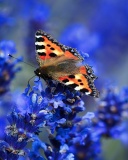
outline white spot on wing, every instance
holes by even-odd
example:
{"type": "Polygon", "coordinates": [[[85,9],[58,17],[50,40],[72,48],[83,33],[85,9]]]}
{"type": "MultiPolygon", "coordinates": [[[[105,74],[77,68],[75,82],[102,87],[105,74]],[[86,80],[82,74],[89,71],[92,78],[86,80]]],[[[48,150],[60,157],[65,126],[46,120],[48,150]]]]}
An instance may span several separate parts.
{"type": "Polygon", "coordinates": [[[35,45],[39,45],[40,46],[46,44],[43,42],[35,42],[35,45]]]}
{"type": "Polygon", "coordinates": [[[83,86],[79,86],[75,87],[75,90],[79,90],[83,89],[83,86]]]}
{"type": "Polygon", "coordinates": [[[74,84],[74,82],[69,81],[69,82],[64,83],[67,85],[74,84]]]}
{"type": "Polygon", "coordinates": [[[86,95],[92,94],[89,92],[85,92],[86,95]]]}
{"type": "Polygon", "coordinates": [[[45,52],[45,49],[38,49],[37,52],[42,53],[40,52],[45,52]]]}
{"type": "Polygon", "coordinates": [[[36,38],[42,38],[42,36],[40,35],[36,35],[36,38]]]}

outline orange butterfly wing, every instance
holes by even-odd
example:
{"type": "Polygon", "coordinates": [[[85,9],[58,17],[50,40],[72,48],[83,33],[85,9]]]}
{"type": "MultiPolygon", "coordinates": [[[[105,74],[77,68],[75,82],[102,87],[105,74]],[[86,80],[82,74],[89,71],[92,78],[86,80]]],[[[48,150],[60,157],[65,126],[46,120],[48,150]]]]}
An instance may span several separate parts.
{"type": "Polygon", "coordinates": [[[35,36],[36,38],[36,42],[35,42],[37,54],[38,54],[39,58],[43,60],[52,58],[53,57],[59,56],[63,55],[65,50],[63,46],[64,45],[62,45],[59,43],[48,34],[47,34],[44,32],[40,30],[38,31],[37,31],[35,36]]]}
{"type": "Polygon", "coordinates": [[[91,67],[87,65],[88,66],[81,66],[79,69],[79,73],[74,75],[65,76],[59,77],[59,81],[64,84],[68,86],[69,87],[73,88],[74,90],[79,91],[87,95],[90,95],[94,97],[99,97],[99,92],[95,87],[94,83],[93,83],[96,78],[97,78],[93,73],[91,67]]]}
{"type": "Polygon", "coordinates": [[[84,60],[83,59],[76,50],[69,47],[67,47],[56,41],[52,36],[48,34],[43,31],[39,30],[40,31],[37,31],[35,36],[36,40],[35,45],[36,47],[37,59],[41,66],[46,62],[53,60],[54,62],[54,58],[56,58],[62,56],[63,56],[68,59],[80,60],[84,60]]]}
{"type": "MultiPolygon", "coordinates": [[[[60,64],[69,60],[70,59],[71,59],[76,63],[83,60],[83,57],[74,49],[70,47],[67,47],[61,44],[55,40],[52,36],[48,34],[43,31],[39,30],[38,32],[37,30],[35,37],[36,37],[36,41],[35,43],[36,47],[37,59],[40,65],[40,67],[44,67],[42,66],[45,65],[45,67],[52,65],[56,63],[60,63],[60,64]],[[60,58],[60,62],[56,60],[60,58]],[[45,64],[46,62],[46,66],[45,64]]],[[[97,97],[99,96],[99,92],[96,89],[94,85],[94,81],[97,77],[95,76],[91,67],[87,65],[86,66],[82,66],[78,67],[77,71],[78,72],[73,75],[70,73],[68,73],[68,75],[61,76],[56,79],[58,81],[64,84],[65,85],[70,87],[77,91],[79,91],[84,93],[87,95],[93,95],[91,96],[97,97]]],[[[54,74],[58,73],[56,72],[58,71],[54,71],[54,74]]],[[[43,75],[42,76],[43,78],[43,75]]]]}

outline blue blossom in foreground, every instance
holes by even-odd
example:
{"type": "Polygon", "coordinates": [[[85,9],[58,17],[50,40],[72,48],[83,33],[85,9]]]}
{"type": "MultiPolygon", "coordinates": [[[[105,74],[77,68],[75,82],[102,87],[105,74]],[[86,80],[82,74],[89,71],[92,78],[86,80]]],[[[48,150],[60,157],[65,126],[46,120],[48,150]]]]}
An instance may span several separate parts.
{"type": "Polygon", "coordinates": [[[19,106],[19,108],[14,108],[14,112],[11,113],[8,117],[8,119],[9,125],[6,126],[5,135],[3,139],[0,144],[3,148],[3,150],[1,152],[1,158],[6,157],[11,154],[13,158],[17,159],[20,155],[24,155],[25,153],[24,149],[29,141],[33,141],[35,135],[40,133],[39,128],[43,126],[49,126],[51,131],[52,129],[54,133],[54,131],[55,127],[65,122],[65,118],[61,117],[62,116],[58,117],[57,113],[53,115],[55,109],[58,109],[60,104],[61,104],[61,108],[65,106],[61,100],[62,100],[59,94],[52,98],[49,98],[48,95],[50,96],[50,92],[46,93],[48,89],[48,87],[44,92],[41,87],[41,82],[39,81],[40,82],[35,82],[35,86],[34,86],[32,91],[30,92],[29,93],[30,86],[28,86],[25,90],[25,91],[19,99],[19,100],[22,106],[19,106]],[[14,144],[13,141],[8,141],[8,137],[10,140],[10,137],[15,140],[14,144]],[[6,148],[4,148],[4,144],[6,144],[6,148]],[[17,145],[20,145],[20,149],[19,149],[17,145]],[[22,104],[21,102],[25,101],[22,104]],[[23,110],[25,109],[26,111],[23,110]]]}
{"type": "Polygon", "coordinates": [[[14,101],[12,99],[12,94],[9,92],[0,96],[0,137],[1,139],[4,135],[4,132],[3,131],[6,125],[7,125],[7,121],[6,117],[9,112],[11,112],[12,107],[11,109],[12,104],[14,101]]]}
{"type": "Polygon", "coordinates": [[[86,155],[83,157],[87,159],[93,157],[93,158],[97,157],[97,149],[94,152],[90,154],[90,150],[92,150],[93,146],[99,146],[97,148],[98,150],[100,146],[98,143],[99,138],[93,138],[96,136],[92,136],[90,131],[91,119],[94,116],[91,112],[80,118],[77,114],[85,110],[84,106],[84,102],[81,100],[80,95],[76,92],[69,92],[68,89],[63,86],[57,88],[57,84],[49,80],[50,86],[43,90],[42,82],[35,80],[35,85],[30,92],[30,85],[26,88],[24,93],[17,99],[18,103],[17,102],[17,107],[14,107],[13,111],[8,117],[8,124],[5,129],[5,134],[4,138],[0,141],[0,145],[2,149],[1,152],[1,158],[6,157],[12,155],[13,159],[17,159],[21,156],[25,155],[31,157],[31,159],[37,158],[40,159],[46,159],[42,157],[38,151],[39,147],[43,149],[45,157],[49,160],[55,160],[63,159],[68,160],[72,159],[73,160],[80,157],[77,153],[83,154],[83,149],[78,150],[77,148],[86,148],[86,155]],[[41,141],[36,138],[36,135],[41,135],[41,127],[46,128],[48,134],[48,138],[50,142],[49,144],[41,141]],[[33,141],[34,141],[33,147],[36,148],[29,151],[27,148],[27,143],[33,141]],[[60,92],[61,89],[64,92],[60,92]],[[86,145],[89,143],[91,145],[86,145]],[[7,140],[10,139],[10,141],[7,140]]]}
{"type": "Polygon", "coordinates": [[[40,156],[39,152],[39,148],[43,150],[45,155],[48,160],[57,160],[61,159],[68,160],[83,160],[98,159],[98,155],[101,150],[100,149],[100,143],[99,138],[95,132],[94,134],[90,128],[90,123],[91,117],[92,119],[94,115],[92,113],[88,113],[90,114],[86,114],[83,118],[76,118],[76,121],[71,125],[72,124],[68,122],[67,124],[61,125],[57,127],[56,128],[56,135],[52,135],[49,131],[49,139],[52,145],[42,143],[40,140],[33,143],[33,146],[35,146],[33,152],[31,152],[31,155],[40,156]]]}
{"type": "Polygon", "coordinates": [[[31,160],[35,160],[35,159],[40,160],[44,160],[46,159],[42,157],[39,151],[41,148],[45,150],[47,147],[45,143],[41,142],[41,139],[40,141],[37,137],[36,140],[33,142],[32,147],[32,148],[29,152],[29,157],[31,160]]]}
{"type": "Polygon", "coordinates": [[[0,158],[3,159],[17,160],[20,154],[21,155],[23,156],[25,153],[22,149],[26,144],[25,140],[24,142],[21,142],[23,143],[17,141],[17,137],[12,136],[8,135],[5,135],[4,139],[2,140],[0,140],[0,158]]]}
{"type": "Polygon", "coordinates": [[[72,159],[78,160],[82,160],[82,159],[86,160],[93,159],[97,159],[98,155],[100,151],[100,143],[99,138],[91,129],[91,118],[93,118],[95,116],[91,113],[87,113],[86,115],[81,118],[77,116],[74,117],[76,118],[70,119],[70,115],[68,119],[67,117],[67,121],[65,124],[61,125],[56,128],[56,136],[54,136],[50,134],[49,137],[50,142],[51,142],[55,149],[55,151],[52,151],[56,153],[57,155],[58,152],[64,156],[62,159],[64,159],[66,155],[72,154],[72,159]]]}
{"type": "Polygon", "coordinates": [[[12,81],[15,76],[16,72],[20,70],[20,67],[15,68],[17,67],[16,66],[20,60],[20,59],[15,60],[8,56],[8,54],[14,54],[16,53],[15,44],[11,41],[1,41],[0,44],[0,94],[4,93],[9,90],[10,86],[10,82],[12,81]]]}
{"type": "MultiPolygon", "coordinates": [[[[77,114],[82,111],[86,109],[84,107],[84,103],[81,99],[79,93],[68,92],[68,89],[63,86],[58,86],[58,90],[64,91],[57,94],[54,94],[57,92],[57,88],[55,83],[51,82],[50,87],[46,88],[46,93],[51,93],[46,96],[50,95],[49,96],[50,100],[49,108],[52,112],[53,115],[51,120],[50,118],[49,120],[46,124],[49,128],[49,139],[52,145],[53,146],[47,144],[47,147],[43,148],[45,156],[49,159],[81,159],[92,159],[90,158],[96,159],[98,154],[100,150],[100,145],[99,138],[97,134],[91,133],[91,120],[94,116],[94,114],[90,113],[87,114],[81,118],[77,114]],[[56,130],[56,135],[54,135],[54,134],[56,130]],[[97,149],[94,150],[95,146],[97,149]],[[85,153],[86,150],[86,155],[85,153]]],[[[60,85],[62,84],[57,84],[60,85]]]]}
{"type": "MultiPolygon", "coordinates": [[[[108,137],[119,138],[119,134],[117,134],[117,131],[123,121],[123,119],[128,118],[128,89],[126,88],[122,89],[119,93],[115,87],[110,87],[108,88],[107,88],[99,101],[99,105],[97,110],[95,114],[96,115],[94,121],[94,128],[98,130],[101,135],[108,137]]],[[[122,131],[123,133],[123,130],[122,131]]]]}

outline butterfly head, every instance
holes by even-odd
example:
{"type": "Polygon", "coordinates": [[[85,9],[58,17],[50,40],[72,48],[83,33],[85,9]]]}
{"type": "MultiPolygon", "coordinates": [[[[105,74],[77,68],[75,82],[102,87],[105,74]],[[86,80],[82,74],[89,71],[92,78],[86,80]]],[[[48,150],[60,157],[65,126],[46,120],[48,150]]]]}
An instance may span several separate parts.
{"type": "Polygon", "coordinates": [[[37,68],[34,72],[38,77],[42,77],[42,72],[40,68],[37,68]]]}
{"type": "Polygon", "coordinates": [[[40,67],[41,68],[37,68],[34,72],[36,75],[36,76],[40,77],[44,79],[47,79],[49,77],[44,69],[40,67]]]}

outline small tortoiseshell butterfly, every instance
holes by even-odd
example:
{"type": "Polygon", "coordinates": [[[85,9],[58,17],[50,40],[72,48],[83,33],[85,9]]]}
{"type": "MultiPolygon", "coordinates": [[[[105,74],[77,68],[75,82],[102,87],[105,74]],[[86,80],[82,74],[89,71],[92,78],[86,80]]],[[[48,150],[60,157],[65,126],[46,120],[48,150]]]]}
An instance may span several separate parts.
{"type": "Polygon", "coordinates": [[[39,68],[35,70],[35,74],[45,80],[48,78],[52,79],[64,84],[65,85],[70,87],[77,91],[79,91],[87,95],[90,95],[94,97],[99,97],[99,93],[96,89],[94,85],[94,81],[97,77],[93,74],[93,72],[92,68],[88,65],[82,66],[84,65],[78,65],[78,63],[84,60],[81,56],[77,51],[77,50],[70,47],[65,46],[56,41],[52,36],[44,32],[45,31],[38,30],[35,35],[36,39],[35,46],[36,46],[36,50],[37,60],[39,63],[39,68]]]}

